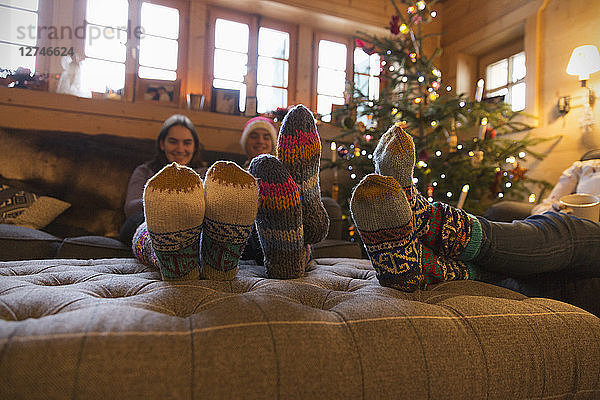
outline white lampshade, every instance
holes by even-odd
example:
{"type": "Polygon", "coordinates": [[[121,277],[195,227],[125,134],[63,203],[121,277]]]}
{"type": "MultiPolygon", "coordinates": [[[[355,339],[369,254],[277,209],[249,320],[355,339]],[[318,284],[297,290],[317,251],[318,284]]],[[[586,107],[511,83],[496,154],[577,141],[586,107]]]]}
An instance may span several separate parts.
{"type": "Polygon", "coordinates": [[[595,45],[584,45],[575,48],[572,53],[566,72],[571,75],[578,75],[580,80],[588,80],[590,74],[600,70],[600,55],[595,45]]]}

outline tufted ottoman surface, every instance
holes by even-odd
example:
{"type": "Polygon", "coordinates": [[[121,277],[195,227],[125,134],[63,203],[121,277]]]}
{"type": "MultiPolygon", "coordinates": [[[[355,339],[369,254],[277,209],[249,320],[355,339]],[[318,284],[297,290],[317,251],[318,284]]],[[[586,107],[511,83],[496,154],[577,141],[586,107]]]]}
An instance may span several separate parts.
{"type": "Polygon", "coordinates": [[[306,277],[287,281],[266,279],[263,268],[246,262],[233,282],[201,281],[170,283],[160,281],[158,272],[131,259],[25,261],[0,263],[0,399],[134,399],[395,399],[600,399],[600,319],[571,305],[552,300],[527,297],[505,289],[473,281],[448,282],[416,293],[405,293],[380,286],[368,261],[351,259],[320,259],[311,263],[306,277]]]}

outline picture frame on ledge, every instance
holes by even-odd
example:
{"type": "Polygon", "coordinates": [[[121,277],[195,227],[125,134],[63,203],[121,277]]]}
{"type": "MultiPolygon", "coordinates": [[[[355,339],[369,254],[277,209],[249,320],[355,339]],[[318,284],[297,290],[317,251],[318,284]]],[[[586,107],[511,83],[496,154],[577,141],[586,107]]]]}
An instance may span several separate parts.
{"type": "Polygon", "coordinates": [[[137,81],[136,102],[155,103],[153,104],[178,107],[179,103],[181,81],[179,79],[172,81],[147,79],[139,78],[137,81]]]}
{"type": "Polygon", "coordinates": [[[211,95],[211,112],[224,113],[222,114],[240,115],[239,102],[240,97],[240,93],[239,89],[229,89],[217,88],[213,87],[211,95]]]}

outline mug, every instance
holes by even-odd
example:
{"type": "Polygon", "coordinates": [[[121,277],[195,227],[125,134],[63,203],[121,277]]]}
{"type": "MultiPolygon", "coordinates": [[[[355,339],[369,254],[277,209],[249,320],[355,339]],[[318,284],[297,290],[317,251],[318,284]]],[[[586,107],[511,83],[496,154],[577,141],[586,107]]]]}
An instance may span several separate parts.
{"type": "Polygon", "coordinates": [[[588,219],[595,222],[599,222],[600,208],[600,197],[589,194],[570,194],[560,198],[559,203],[564,206],[576,217],[588,219]]]}

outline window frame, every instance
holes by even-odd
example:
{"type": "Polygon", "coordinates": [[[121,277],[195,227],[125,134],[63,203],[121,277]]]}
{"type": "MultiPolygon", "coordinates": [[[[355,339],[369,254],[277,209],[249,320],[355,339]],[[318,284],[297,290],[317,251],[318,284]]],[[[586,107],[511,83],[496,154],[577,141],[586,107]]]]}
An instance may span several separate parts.
{"type": "MultiPolygon", "coordinates": [[[[189,3],[185,0],[127,0],[129,5],[128,10],[128,30],[131,32],[126,43],[125,72],[125,80],[122,101],[132,102],[136,102],[136,96],[139,91],[139,83],[144,79],[138,77],[139,61],[139,51],[140,39],[136,37],[135,29],[141,26],[141,7],[144,2],[179,9],[179,32],[178,43],[177,78],[180,82],[179,102],[178,106],[182,105],[185,97],[180,95],[186,91],[187,77],[187,65],[185,64],[187,59],[188,33],[187,29],[189,18],[189,3]]],[[[87,21],[86,17],[87,0],[74,0],[74,19],[85,26],[87,32],[87,21]]],[[[85,55],[85,39],[77,39],[77,48],[81,49],[82,55],[85,55]]],[[[140,99],[144,99],[142,95],[140,99]]]]}
{"type": "Polygon", "coordinates": [[[514,41],[499,47],[479,57],[478,62],[478,75],[484,79],[486,83],[484,89],[483,98],[486,99],[489,92],[495,92],[505,88],[510,92],[510,88],[515,85],[523,82],[526,86],[525,108],[519,111],[526,111],[529,101],[527,93],[527,86],[529,86],[528,78],[530,74],[527,70],[524,77],[515,82],[511,82],[511,75],[512,69],[510,63],[510,58],[520,53],[524,53],[526,61],[525,64],[527,68],[527,54],[525,50],[523,36],[514,41]],[[507,84],[490,90],[487,85],[487,67],[505,59],[508,61],[507,78],[507,84]]]}
{"type": "Polygon", "coordinates": [[[258,34],[261,27],[282,31],[288,33],[290,45],[289,53],[288,68],[287,105],[294,104],[296,96],[296,77],[297,73],[296,68],[297,46],[298,29],[297,25],[253,14],[249,14],[219,7],[213,6],[208,6],[208,23],[206,57],[206,73],[204,79],[204,87],[207,88],[205,97],[209,105],[211,104],[214,70],[215,36],[215,25],[217,19],[224,19],[245,24],[249,26],[249,36],[247,73],[245,82],[246,86],[246,98],[251,97],[256,97],[257,88],[258,84],[257,80],[258,58],[258,34]]]}

